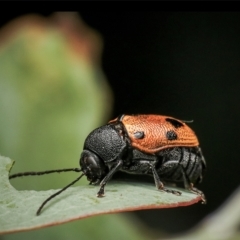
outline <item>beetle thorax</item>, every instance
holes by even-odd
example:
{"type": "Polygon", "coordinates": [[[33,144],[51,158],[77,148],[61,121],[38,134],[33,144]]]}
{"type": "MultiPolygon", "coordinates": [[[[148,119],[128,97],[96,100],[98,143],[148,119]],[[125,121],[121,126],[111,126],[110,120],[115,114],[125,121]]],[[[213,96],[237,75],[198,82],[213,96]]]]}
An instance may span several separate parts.
{"type": "Polygon", "coordinates": [[[88,150],[95,153],[98,157],[102,159],[104,163],[112,162],[113,161],[119,158],[122,153],[126,147],[126,143],[123,138],[119,133],[117,129],[112,125],[106,125],[101,127],[100,127],[91,132],[86,139],[84,145],[84,150],[88,150]]]}

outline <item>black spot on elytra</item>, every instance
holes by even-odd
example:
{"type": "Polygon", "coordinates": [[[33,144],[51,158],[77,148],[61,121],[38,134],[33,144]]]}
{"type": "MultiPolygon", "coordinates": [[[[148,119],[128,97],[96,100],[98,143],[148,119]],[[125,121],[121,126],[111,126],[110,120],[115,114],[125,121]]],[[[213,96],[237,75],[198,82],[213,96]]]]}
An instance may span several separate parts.
{"type": "Polygon", "coordinates": [[[176,128],[183,127],[184,126],[183,123],[182,123],[179,121],[175,119],[170,118],[166,118],[166,121],[170,123],[176,128]]]}
{"type": "Polygon", "coordinates": [[[134,133],[134,137],[137,139],[140,139],[144,138],[144,132],[143,131],[139,131],[134,133]]]}
{"type": "Polygon", "coordinates": [[[168,131],[167,130],[166,136],[168,140],[176,140],[178,137],[176,133],[172,130],[168,131]]]}

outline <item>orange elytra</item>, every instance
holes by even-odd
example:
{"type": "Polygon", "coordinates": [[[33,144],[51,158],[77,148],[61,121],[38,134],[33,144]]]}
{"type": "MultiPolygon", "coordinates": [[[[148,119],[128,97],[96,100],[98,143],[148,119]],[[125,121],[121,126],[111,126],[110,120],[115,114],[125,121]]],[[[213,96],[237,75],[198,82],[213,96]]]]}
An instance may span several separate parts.
{"type": "Polygon", "coordinates": [[[146,153],[154,154],[154,153],[166,148],[179,146],[184,147],[191,147],[198,146],[199,142],[193,130],[184,122],[169,116],[153,115],[124,115],[119,119],[115,119],[109,122],[112,123],[118,121],[122,122],[131,141],[132,146],[146,153]],[[140,133],[144,134],[144,137],[139,137],[135,134],[140,133]]]}

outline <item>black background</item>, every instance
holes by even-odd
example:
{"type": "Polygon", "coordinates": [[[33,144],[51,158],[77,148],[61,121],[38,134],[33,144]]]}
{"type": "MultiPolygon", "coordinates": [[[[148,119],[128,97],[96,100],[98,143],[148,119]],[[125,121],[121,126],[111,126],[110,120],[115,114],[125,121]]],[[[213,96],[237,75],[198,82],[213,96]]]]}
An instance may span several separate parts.
{"type": "MultiPolygon", "coordinates": [[[[205,194],[208,201],[207,205],[196,204],[189,207],[172,209],[140,211],[135,213],[141,220],[151,227],[173,233],[188,229],[193,226],[205,216],[219,207],[239,185],[239,177],[240,161],[239,157],[240,101],[240,13],[234,12],[100,12],[79,11],[79,13],[85,22],[101,34],[104,41],[104,48],[102,60],[102,66],[114,94],[114,106],[112,118],[122,113],[151,113],[171,116],[185,120],[194,120],[191,126],[197,134],[207,163],[208,169],[203,182],[199,187],[205,194]]],[[[9,13],[7,17],[1,19],[1,26],[19,15],[9,13]]],[[[42,12],[37,14],[48,16],[52,13],[42,12]]]]}

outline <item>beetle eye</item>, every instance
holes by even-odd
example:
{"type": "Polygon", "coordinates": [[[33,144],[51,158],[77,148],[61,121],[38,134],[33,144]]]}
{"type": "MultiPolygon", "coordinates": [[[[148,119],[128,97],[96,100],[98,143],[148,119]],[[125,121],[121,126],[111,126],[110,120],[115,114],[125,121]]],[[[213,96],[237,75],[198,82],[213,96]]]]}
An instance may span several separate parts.
{"type": "Polygon", "coordinates": [[[144,132],[143,131],[139,131],[134,133],[134,137],[137,139],[140,139],[144,138],[144,132]]]}

